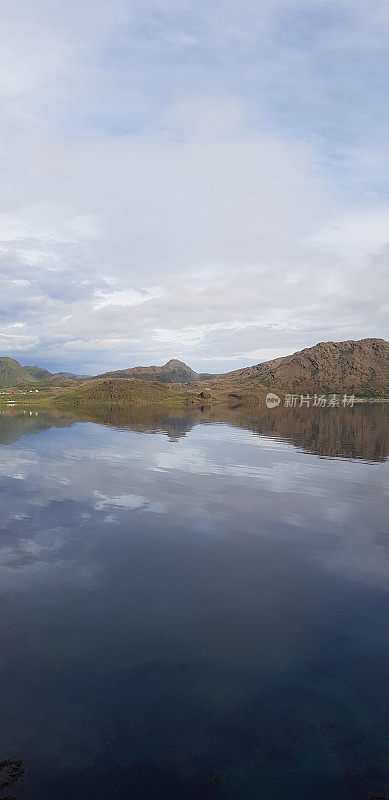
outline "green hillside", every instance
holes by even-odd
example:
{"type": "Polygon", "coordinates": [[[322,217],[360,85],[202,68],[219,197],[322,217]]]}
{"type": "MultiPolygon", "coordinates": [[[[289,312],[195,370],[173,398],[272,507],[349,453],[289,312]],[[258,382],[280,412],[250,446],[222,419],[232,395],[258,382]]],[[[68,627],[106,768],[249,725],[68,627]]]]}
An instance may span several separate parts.
{"type": "Polygon", "coordinates": [[[39,381],[43,381],[51,377],[52,373],[45,369],[37,366],[25,366],[21,369],[28,372],[29,375],[39,381]]]}
{"type": "Polygon", "coordinates": [[[8,357],[0,357],[0,388],[4,388],[23,385],[34,385],[38,383],[38,379],[25,368],[20,365],[16,360],[8,357]]]}
{"type": "Polygon", "coordinates": [[[182,403],[184,398],[182,393],[161,383],[134,379],[125,380],[121,379],[96,379],[84,383],[71,391],[63,391],[56,400],[56,404],[61,407],[72,408],[82,408],[107,405],[112,406],[120,405],[129,406],[140,404],[153,405],[182,403]]]}

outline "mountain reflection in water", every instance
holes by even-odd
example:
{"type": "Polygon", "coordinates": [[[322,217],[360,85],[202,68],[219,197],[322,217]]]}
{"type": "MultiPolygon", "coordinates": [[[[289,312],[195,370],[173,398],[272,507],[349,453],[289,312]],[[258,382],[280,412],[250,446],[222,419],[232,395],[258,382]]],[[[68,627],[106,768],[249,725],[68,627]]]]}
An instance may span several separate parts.
{"type": "Polygon", "coordinates": [[[389,794],[388,599],[388,406],[377,404],[344,409],[222,408],[165,411],[144,407],[130,410],[96,409],[81,417],[50,411],[12,409],[0,412],[0,681],[0,759],[24,760],[25,777],[10,791],[19,800],[109,800],[260,800],[364,800],[389,794]]]}
{"type": "Polygon", "coordinates": [[[352,408],[317,409],[313,408],[279,408],[264,411],[256,407],[244,406],[237,408],[216,406],[208,408],[194,408],[169,412],[161,408],[146,405],[129,409],[120,407],[91,409],[88,413],[73,415],[54,410],[20,411],[16,410],[0,412],[0,444],[8,444],[25,434],[38,432],[52,426],[59,427],[70,425],[77,421],[88,421],[110,426],[147,433],[158,432],[166,433],[172,440],[185,436],[196,424],[225,423],[231,426],[243,428],[257,435],[285,440],[306,451],[320,456],[354,458],[372,461],[385,461],[389,454],[389,405],[385,403],[367,404],[359,404],[352,408]]]}

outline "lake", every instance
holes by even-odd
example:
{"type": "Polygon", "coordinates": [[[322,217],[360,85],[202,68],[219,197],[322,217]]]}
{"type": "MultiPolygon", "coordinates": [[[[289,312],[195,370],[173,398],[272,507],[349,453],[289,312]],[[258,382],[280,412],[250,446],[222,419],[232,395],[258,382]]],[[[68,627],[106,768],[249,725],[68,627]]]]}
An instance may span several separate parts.
{"type": "Polygon", "coordinates": [[[49,412],[9,409],[0,414],[0,570],[1,690],[0,759],[23,759],[25,778],[12,792],[19,800],[213,800],[368,800],[375,795],[389,796],[388,407],[383,404],[341,409],[199,409],[171,414],[149,409],[99,411],[81,419],[49,412]]]}

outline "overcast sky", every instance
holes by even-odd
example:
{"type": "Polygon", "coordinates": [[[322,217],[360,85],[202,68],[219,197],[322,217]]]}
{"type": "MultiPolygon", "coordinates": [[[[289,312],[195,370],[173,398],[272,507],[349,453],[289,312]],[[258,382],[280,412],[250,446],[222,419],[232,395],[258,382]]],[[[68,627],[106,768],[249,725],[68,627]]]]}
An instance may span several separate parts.
{"type": "Polygon", "coordinates": [[[0,354],[53,369],[93,372],[179,358],[201,371],[222,371],[283,355],[321,341],[378,336],[388,338],[389,172],[388,166],[389,116],[389,5],[387,0],[49,0],[2,0],[0,11],[1,180],[0,187],[0,354]]]}

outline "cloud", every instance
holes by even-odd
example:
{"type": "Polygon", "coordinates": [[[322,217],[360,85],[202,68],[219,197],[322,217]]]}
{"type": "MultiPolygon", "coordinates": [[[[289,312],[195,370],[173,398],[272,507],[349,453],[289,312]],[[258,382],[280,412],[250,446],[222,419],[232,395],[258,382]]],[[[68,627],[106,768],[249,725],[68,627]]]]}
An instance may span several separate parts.
{"type": "Polygon", "coordinates": [[[272,4],[250,0],[194,4],[189,0],[93,2],[43,3],[14,5],[6,0],[2,7],[3,68],[0,89],[4,165],[0,199],[0,352],[57,369],[95,371],[182,356],[199,369],[222,369],[277,355],[322,340],[387,334],[387,207],[385,177],[387,88],[376,78],[386,56],[389,21],[386,4],[323,0],[277,0],[272,4]]]}
{"type": "Polygon", "coordinates": [[[100,290],[95,291],[95,295],[96,299],[93,308],[96,310],[109,306],[120,307],[128,307],[140,305],[150,299],[154,296],[158,296],[158,291],[154,292],[137,291],[133,289],[131,290],[123,291],[103,292],[100,290]]]}

